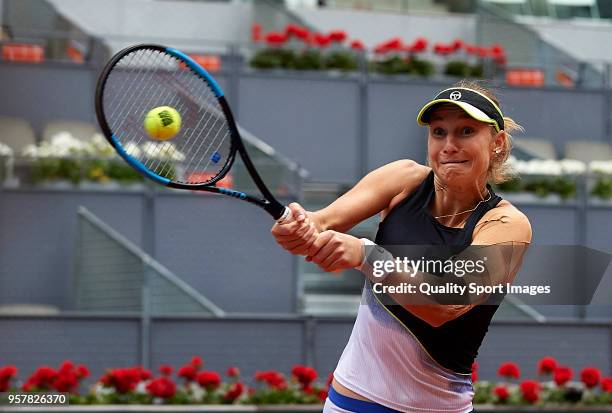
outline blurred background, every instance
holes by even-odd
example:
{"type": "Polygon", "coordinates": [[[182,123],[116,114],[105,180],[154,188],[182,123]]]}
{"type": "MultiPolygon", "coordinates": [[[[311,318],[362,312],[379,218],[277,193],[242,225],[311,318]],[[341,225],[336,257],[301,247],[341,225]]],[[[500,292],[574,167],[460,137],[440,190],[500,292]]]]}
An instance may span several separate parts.
{"type": "MultiPolygon", "coordinates": [[[[332,371],[348,339],[359,304],[364,277],[353,270],[331,276],[280,249],[268,233],[272,223],[264,211],[226,197],[166,190],[146,183],[119,160],[99,133],[94,110],[96,79],[107,60],[124,46],[144,42],[159,43],[186,51],[214,75],[226,93],[256,166],[281,202],[299,201],[310,211],[329,204],[371,170],[393,160],[409,158],[425,162],[427,131],[416,124],[416,114],[425,101],[462,78],[483,79],[498,92],[504,113],[525,126],[525,133],[515,135],[514,165],[520,177],[497,189],[529,216],[537,245],[583,245],[609,253],[612,249],[612,2],[605,0],[341,0],[334,1],[76,0],[0,0],[0,365],[16,365],[24,378],[42,364],[55,366],[67,359],[88,365],[93,382],[106,368],[139,365],[156,370],[161,364],[178,365],[198,354],[209,369],[221,370],[236,364],[247,376],[266,368],[289,372],[294,363],[314,366],[323,379],[332,371]]],[[[589,364],[609,375],[612,363],[612,279],[608,269],[590,306],[528,306],[515,298],[506,300],[496,315],[478,355],[479,379],[495,379],[500,362],[512,360],[533,377],[537,361],[549,354],[577,371],[589,364]]],[[[222,184],[252,192],[247,172],[238,165],[222,184]]],[[[379,220],[375,217],[352,229],[351,234],[373,238],[379,220]]],[[[555,274],[541,274],[540,283],[555,274]]]]}

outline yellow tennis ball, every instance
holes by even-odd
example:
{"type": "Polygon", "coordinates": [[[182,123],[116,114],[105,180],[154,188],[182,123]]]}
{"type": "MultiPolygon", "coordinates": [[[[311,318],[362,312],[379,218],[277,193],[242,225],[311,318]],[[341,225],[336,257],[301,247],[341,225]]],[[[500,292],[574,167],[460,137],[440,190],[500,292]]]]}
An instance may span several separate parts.
{"type": "Polygon", "coordinates": [[[168,140],[174,137],[179,132],[181,125],[181,116],[174,108],[167,106],[160,106],[149,111],[146,116],[144,122],[144,126],[145,130],[150,137],[157,140],[168,140]]]}

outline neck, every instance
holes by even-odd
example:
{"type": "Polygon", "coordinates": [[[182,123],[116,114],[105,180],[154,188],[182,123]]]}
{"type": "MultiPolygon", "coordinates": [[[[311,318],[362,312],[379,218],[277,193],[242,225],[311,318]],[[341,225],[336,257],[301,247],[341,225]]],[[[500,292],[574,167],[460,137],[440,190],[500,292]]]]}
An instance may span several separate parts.
{"type": "Polygon", "coordinates": [[[450,185],[442,182],[434,175],[435,196],[429,207],[432,215],[438,218],[448,226],[458,226],[464,222],[470,215],[473,209],[482,201],[487,200],[489,193],[486,187],[486,181],[479,180],[469,186],[450,185]]]}

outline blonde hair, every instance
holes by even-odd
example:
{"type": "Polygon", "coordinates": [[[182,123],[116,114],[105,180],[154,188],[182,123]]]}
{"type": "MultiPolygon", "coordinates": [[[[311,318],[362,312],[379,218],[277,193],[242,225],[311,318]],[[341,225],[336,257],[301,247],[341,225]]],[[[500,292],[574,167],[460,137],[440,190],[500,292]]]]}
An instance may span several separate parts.
{"type": "MultiPolygon", "coordinates": [[[[513,171],[507,163],[507,161],[512,149],[512,138],[511,133],[515,131],[524,131],[523,127],[511,118],[504,116],[504,131],[506,135],[503,146],[498,154],[494,152],[490,163],[487,177],[487,181],[492,182],[497,184],[505,182],[513,178],[513,171]]],[[[461,87],[474,90],[482,94],[492,100],[501,110],[501,106],[498,99],[490,88],[484,86],[483,82],[463,79],[452,86],[455,87],[461,87]]],[[[498,134],[492,126],[492,136],[498,134]]]]}

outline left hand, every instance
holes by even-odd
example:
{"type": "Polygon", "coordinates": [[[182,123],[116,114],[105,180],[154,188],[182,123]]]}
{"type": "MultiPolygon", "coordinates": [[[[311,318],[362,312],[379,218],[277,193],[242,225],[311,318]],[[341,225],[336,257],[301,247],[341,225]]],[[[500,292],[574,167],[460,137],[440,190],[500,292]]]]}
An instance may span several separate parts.
{"type": "Polygon", "coordinates": [[[309,248],[307,260],[315,263],[323,270],[329,272],[337,272],[347,269],[351,269],[362,264],[363,258],[363,246],[361,240],[353,236],[331,230],[327,230],[319,234],[314,242],[309,248]]]}

